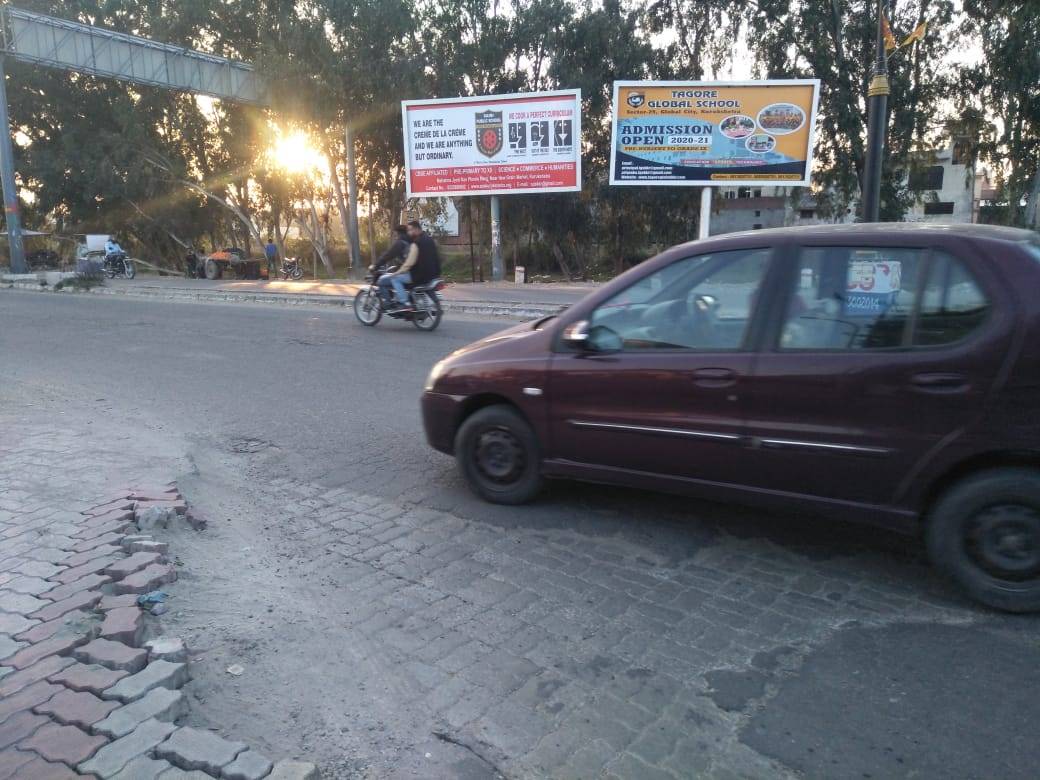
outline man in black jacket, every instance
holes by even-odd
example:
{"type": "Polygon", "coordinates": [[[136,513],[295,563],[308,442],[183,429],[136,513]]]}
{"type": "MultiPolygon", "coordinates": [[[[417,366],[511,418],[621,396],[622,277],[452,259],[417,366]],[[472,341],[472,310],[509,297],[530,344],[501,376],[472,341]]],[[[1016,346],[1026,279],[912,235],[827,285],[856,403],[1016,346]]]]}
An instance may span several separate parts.
{"type": "MultiPolygon", "coordinates": [[[[388,249],[369,267],[369,271],[373,273],[390,266],[400,266],[408,252],[410,245],[407,229],[404,225],[399,225],[392,231],[392,242],[388,249]]],[[[383,273],[377,280],[380,296],[385,300],[389,300],[391,288],[391,274],[383,273]]]]}
{"type": "Polygon", "coordinates": [[[409,304],[408,296],[405,288],[405,284],[424,285],[438,277],[441,271],[439,252],[433,238],[423,231],[421,224],[417,221],[410,221],[407,227],[408,236],[412,242],[404,262],[395,273],[386,275],[380,278],[379,283],[382,288],[385,279],[393,287],[398,308],[407,308],[409,304]]]}

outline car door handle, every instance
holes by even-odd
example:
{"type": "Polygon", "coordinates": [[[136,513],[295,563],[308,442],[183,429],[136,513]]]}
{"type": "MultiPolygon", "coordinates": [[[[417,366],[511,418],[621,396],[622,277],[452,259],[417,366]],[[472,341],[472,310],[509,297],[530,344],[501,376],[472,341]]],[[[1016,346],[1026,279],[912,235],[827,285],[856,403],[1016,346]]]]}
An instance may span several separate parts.
{"type": "Polygon", "coordinates": [[[736,372],[731,369],[723,368],[702,368],[694,371],[693,376],[694,384],[701,387],[710,388],[721,388],[730,386],[736,383],[738,376],[736,372]]]}
{"type": "Polygon", "coordinates": [[[936,373],[921,373],[911,376],[911,382],[916,389],[923,392],[938,393],[959,393],[966,392],[969,386],[966,378],[963,374],[934,372],[936,373]]]}

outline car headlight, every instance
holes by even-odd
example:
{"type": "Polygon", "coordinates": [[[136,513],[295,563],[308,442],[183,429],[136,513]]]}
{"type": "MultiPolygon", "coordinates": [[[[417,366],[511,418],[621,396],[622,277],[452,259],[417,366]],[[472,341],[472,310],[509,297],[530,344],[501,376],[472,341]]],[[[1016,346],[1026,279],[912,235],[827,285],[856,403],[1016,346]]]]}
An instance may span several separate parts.
{"type": "Polygon", "coordinates": [[[424,387],[424,391],[432,391],[436,383],[441,377],[445,373],[447,361],[442,359],[433,366],[426,380],[424,387]]]}

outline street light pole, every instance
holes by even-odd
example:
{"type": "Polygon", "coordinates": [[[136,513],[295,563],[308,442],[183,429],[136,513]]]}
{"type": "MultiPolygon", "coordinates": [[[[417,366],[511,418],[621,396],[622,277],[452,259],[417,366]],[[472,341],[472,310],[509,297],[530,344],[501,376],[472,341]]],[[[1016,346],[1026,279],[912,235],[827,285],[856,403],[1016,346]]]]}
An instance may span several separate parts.
{"type": "Polygon", "coordinates": [[[862,185],[862,216],[864,222],[879,222],[880,196],[887,116],[887,103],[890,87],[887,70],[885,43],[883,28],[884,0],[877,0],[877,27],[876,58],[873,75],[868,91],[868,138],[862,185]]]}

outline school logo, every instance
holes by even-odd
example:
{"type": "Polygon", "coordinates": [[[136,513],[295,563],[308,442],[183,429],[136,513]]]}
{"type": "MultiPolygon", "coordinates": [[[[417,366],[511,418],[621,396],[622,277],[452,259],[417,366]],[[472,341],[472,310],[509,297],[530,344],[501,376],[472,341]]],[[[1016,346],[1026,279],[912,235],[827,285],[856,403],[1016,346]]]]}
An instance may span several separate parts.
{"type": "Polygon", "coordinates": [[[645,103],[645,94],[638,92],[629,93],[626,101],[631,108],[639,108],[645,103]]]}
{"type": "Polygon", "coordinates": [[[503,147],[503,112],[486,110],[475,115],[476,145],[479,152],[489,158],[494,157],[503,147]]]}

